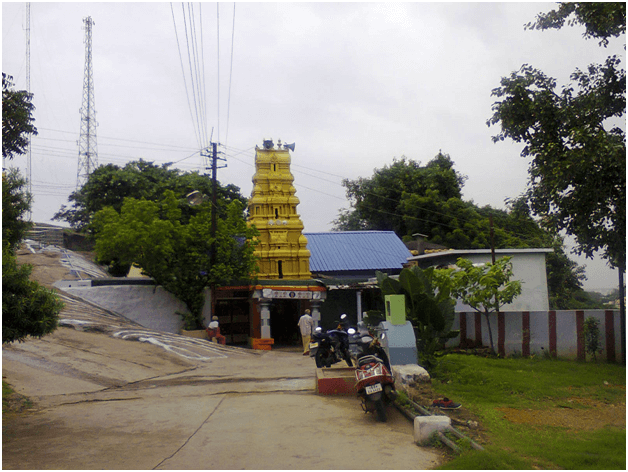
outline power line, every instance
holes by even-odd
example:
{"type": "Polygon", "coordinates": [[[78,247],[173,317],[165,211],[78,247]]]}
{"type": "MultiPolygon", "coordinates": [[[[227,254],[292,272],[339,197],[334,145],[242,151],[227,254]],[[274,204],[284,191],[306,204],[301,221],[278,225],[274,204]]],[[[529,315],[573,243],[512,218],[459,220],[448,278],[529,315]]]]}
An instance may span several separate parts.
{"type": "MultiPolygon", "coordinates": [[[[133,140],[121,138],[115,138],[113,137],[100,135],[98,139],[108,139],[116,141],[132,142],[133,143],[154,145],[164,147],[170,147],[175,149],[188,150],[192,150],[193,148],[162,143],[149,142],[145,141],[133,140]]],[[[75,132],[58,130],[54,129],[38,127],[38,131],[43,130],[75,135],[75,132]]],[[[54,139],[52,138],[43,138],[39,134],[36,139],[54,139]]],[[[65,140],[68,142],[74,142],[74,140],[65,140]]],[[[107,145],[112,146],[112,143],[107,145]]]]}
{"type": "MultiPolygon", "coordinates": [[[[175,17],[173,8],[171,3],[170,3],[174,27],[178,54],[179,52],[180,62],[184,83],[185,93],[188,104],[188,108],[190,112],[190,116],[193,124],[194,124],[194,117],[192,112],[192,108],[190,102],[189,95],[183,62],[180,46],[176,25],[175,17]]],[[[195,136],[200,146],[200,138],[197,132],[197,128],[194,127],[195,136]]],[[[184,13],[184,22],[185,20],[185,11],[184,13]]]]}
{"type": "Polygon", "coordinates": [[[202,13],[202,3],[199,3],[199,19],[201,38],[201,55],[202,85],[202,97],[203,115],[204,121],[203,126],[205,140],[204,141],[204,147],[208,146],[209,142],[207,138],[208,125],[207,120],[206,100],[207,101],[206,89],[204,53],[203,28],[202,13]]]}
{"type": "MultiPolygon", "coordinates": [[[[192,63],[192,58],[190,53],[191,31],[188,35],[188,28],[185,13],[185,8],[182,3],[182,8],[187,50],[188,59],[188,63],[190,71],[190,77],[192,93],[192,97],[194,106],[194,112],[196,119],[196,126],[198,131],[197,136],[199,147],[203,147],[202,138],[202,133],[199,116],[198,107],[198,100],[196,94],[196,86],[194,83],[194,75],[192,63]]],[[[191,22],[191,18],[187,20],[191,22]]]]}
{"type": "MultiPolygon", "coordinates": [[[[432,224],[448,228],[453,230],[460,229],[460,226],[454,226],[450,224],[406,214],[401,214],[384,210],[362,203],[362,206],[366,209],[383,214],[400,218],[405,218],[432,224]]],[[[457,220],[463,223],[474,223],[477,221],[463,218],[458,215],[453,215],[421,207],[415,207],[419,210],[448,218],[453,220],[457,220]]],[[[302,188],[324,195],[334,198],[346,201],[346,197],[340,197],[300,184],[295,184],[296,187],[302,188]]],[[[394,199],[370,192],[365,193],[372,196],[390,201],[399,205],[399,200],[394,199]]],[[[302,174],[337,185],[344,186],[334,181],[300,171],[302,174]]],[[[523,242],[534,240],[527,235],[510,231],[511,235],[519,237],[523,242]]],[[[255,165],[244,161],[232,155],[232,158],[247,165],[253,166],[255,165]]],[[[348,180],[338,175],[320,171],[320,172],[348,180]]],[[[481,220],[485,219],[478,212],[478,216],[481,220]]],[[[238,152],[241,154],[249,150],[238,152]]],[[[390,188],[383,187],[389,191],[390,188]]],[[[420,195],[413,193],[409,195],[420,195]]],[[[296,166],[298,167],[307,168],[303,166],[296,166]]]]}
{"type": "Polygon", "coordinates": [[[236,3],[234,2],[233,20],[232,29],[231,55],[230,66],[229,85],[228,94],[228,98],[227,119],[226,128],[225,145],[227,144],[228,140],[229,127],[230,113],[230,104],[231,90],[232,80],[234,43],[235,27],[235,23],[236,3]]]}
{"type": "MultiPolygon", "coordinates": [[[[196,78],[194,91],[196,95],[195,100],[198,105],[198,119],[199,133],[201,137],[201,147],[206,146],[207,142],[206,132],[207,130],[204,90],[204,77],[202,68],[200,63],[202,60],[202,51],[199,52],[196,30],[196,20],[194,12],[194,7],[192,3],[188,3],[188,14],[190,26],[190,36],[192,47],[192,53],[194,76],[196,78]]],[[[200,23],[201,37],[202,39],[202,20],[200,23]]]]}
{"type": "Polygon", "coordinates": [[[220,52],[219,29],[219,1],[216,5],[217,9],[216,17],[217,21],[217,142],[221,141],[220,140],[220,52]]]}

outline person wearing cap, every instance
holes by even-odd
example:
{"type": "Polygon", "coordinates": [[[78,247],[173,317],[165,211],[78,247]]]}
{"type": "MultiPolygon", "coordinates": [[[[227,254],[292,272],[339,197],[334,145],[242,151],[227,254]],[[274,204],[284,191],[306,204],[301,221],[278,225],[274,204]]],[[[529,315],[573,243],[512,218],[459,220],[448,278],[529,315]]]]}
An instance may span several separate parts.
{"type": "Polygon", "coordinates": [[[217,342],[223,345],[226,345],[226,340],[225,336],[221,335],[219,326],[218,317],[214,316],[206,329],[208,337],[212,342],[215,338],[217,342]]]}
{"type": "Polygon", "coordinates": [[[299,319],[298,326],[299,326],[302,338],[304,353],[303,351],[303,355],[309,355],[310,351],[309,347],[312,330],[314,323],[313,319],[310,315],[310,310],[306,309],[303,316],[299,319]]]}

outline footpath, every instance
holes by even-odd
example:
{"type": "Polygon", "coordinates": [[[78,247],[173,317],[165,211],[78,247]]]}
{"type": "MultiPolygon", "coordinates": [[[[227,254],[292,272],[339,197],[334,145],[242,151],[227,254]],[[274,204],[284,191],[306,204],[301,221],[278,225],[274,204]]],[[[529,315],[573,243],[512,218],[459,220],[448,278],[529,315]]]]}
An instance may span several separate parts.
{"type": "Polygon", "coordinates": [[[3,346],[3,377],[18,393],[28,396],[34,403],[28,412],[3,415],[2,464],[4,469],[365,469],[428,469],[436,466],[441,458],[436,450],[416,446],[413,441],[413,425],[398,412],[390,407],[388,423],[378,423],[373,415],[364,413],[356,396],[332,397],[315,394],[315,363],[296,350],[257,351],[221,346],[201,340],[147,330],[124,318],[72,297],[64,296],[66,306],[61,315],[60,329],[44,338],[3,346]]]}

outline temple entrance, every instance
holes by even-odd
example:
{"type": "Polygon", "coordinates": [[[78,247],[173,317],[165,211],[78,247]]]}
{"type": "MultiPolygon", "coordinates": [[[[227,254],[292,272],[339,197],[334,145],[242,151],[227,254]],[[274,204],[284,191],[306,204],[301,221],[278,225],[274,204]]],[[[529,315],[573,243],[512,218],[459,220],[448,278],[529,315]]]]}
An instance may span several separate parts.
{"type": "Polygon", "coordinates": [[[219,319],[219,323],[221,334],[225,336],[227,344],[247,344],[250,333],[249,300],[226,299],[228,300],[217,300],[216,305],[216,314],[219,319]]]}
{"type": "Polygon", "coordinates": [[[298,300],[280,299],[274,299],[270,307],[270,316],[271,336],[274,340],[274,345],[294,346],[300,344],[300,331],[298,327],[298,323],[300,316],[300,304],[298,300]]]}

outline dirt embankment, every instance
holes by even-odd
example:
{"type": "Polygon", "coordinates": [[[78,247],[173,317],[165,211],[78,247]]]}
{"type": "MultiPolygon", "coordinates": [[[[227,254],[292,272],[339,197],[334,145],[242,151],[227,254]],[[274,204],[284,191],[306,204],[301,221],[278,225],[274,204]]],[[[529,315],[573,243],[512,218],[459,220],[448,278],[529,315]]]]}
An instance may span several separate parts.
{"type": "Polygon", "coordinates": [[[62,252],[51,252],[33,253],[25,248],[21,248],[16,252],[18,264],[31,264],[33,268],[30,279],[38,282],[48,288],[52,288],[52,284],[59,280],[73,280],[78,278],[70,273],[70,269],[62,266],[60,262],[62,256],[62,252]]]}

